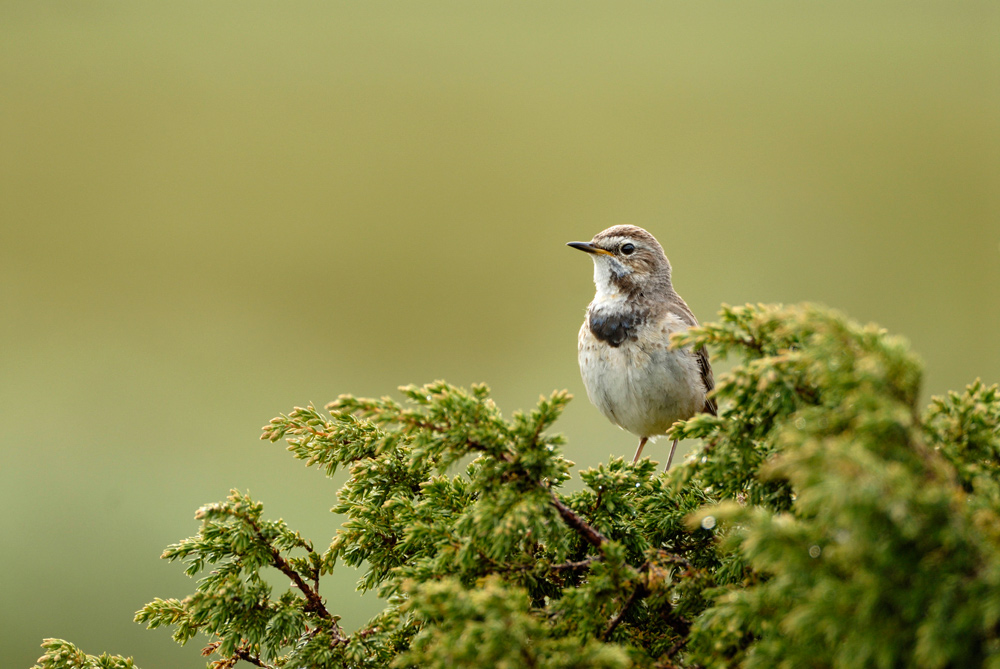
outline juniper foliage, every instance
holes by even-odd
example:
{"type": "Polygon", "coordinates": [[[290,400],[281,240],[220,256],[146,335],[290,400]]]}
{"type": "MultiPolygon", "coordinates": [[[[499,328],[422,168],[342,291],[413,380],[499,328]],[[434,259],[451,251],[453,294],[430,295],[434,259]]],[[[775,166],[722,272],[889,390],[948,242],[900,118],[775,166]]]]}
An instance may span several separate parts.
{"type": "MultiPolygon", "coordinates": [[[[548,432],[570,396],[555,392],[529,413],[503,418],[484,385],[465,390],[440,382],[402,389],[405,402],[342,396],[321,411],[309,405],[276,418],[264,429],[263,439],[286,442],[292,455],[332,476],[341,466],[351,471],[334,510],[347,518],[330,545],[321,550],[279,521],[265,520],[262,505],[239,491],[198,511],[199,533],[168,548],[162,557],[184,563],[188,574],[201,577],[191,597],[150,602],[135,617],[150,627],[169,627],[180,644],[203,635],[212,668],[223,669],[245,663],[261,667],[914,667],[1000,666],[1000,392],[979,382],[917,409],[921,366],[901,340],[816,306],[725,306],[718,321],[676,337],[676,345],[707,346],[718,356],[738,358],[733,369],[718,379],[719,417],[702,415],[673,427],[673,437],[702,439],[701,449],[666,475],[647,459],[633,465],[619,458],[580,473],[583,489],[566,494],[572,463],[562,456],[562,437],[548,432]],[[359,589],[379,592],[386,609],[360,629],[347,633],[321,594],[321,585],[340,563],[363,568],[359,589]],[[276,593],[261,574],[274,569],[288,577],[291,588],[276,593]]],[[[67,642],[47,639],[37,668],[133,667],[125,658],[86,655],[67,642]]]]}

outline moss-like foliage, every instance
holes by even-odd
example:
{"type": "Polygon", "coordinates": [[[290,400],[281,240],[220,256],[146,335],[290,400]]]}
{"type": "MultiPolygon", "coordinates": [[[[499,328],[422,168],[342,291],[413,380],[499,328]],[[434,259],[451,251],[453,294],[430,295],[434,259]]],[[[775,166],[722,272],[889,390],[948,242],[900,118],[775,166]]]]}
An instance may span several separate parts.
{"type": "MultiPolygon", "coordinates": [[[[703,415],[674,426],[672,436],[703,440],[694,455],[665,475],[648,458],[634,465],[619,458],[580,473],[584,490],[563,494],[573,464],[561,455],[562,438],[548,432],[570,397],[557,391],[527,414],[501,415],[484,385],[465,390],[440,382],[402,389],[404,401],[342,396],[321,411],[309,406],[279,417],[264,428],[263,439],[286,442],[292,455],[330,475],[343,466],[351,471],[334,510],[347,518],[330,545],[321,550],[279,521],[266,521],[261,504],[234,490],[226,501],[199,509],[200,533],[168,548],[162,557],[183,562],[190,576],[200,576],[194,594],[182,600],[154,600],[135,617],[150,627],[168,626],[181,644],[201,636],[212,667],[221,669],[243,663],[263,667],[1000,667],[1000,392],[979,382],[917,409],[921,367],[902,340],[815,306],[725,306],[718,321],[675,337],[675,345],[706,346],[718,356],[737,358],[732,370],[718,378],[719,417],[703,415]],[[338,562],[364,568],[358,589],[378,591],[387,607],[361,629],[347,632],[322,595],[322,582],[337,577],[338,562]],[[291,586],[277,593],[261,574],[280,571],[291,586]]],[[[130,659],[87,656],[67,642],[47,639],[37,668],[132,667],[130,659]]]]}

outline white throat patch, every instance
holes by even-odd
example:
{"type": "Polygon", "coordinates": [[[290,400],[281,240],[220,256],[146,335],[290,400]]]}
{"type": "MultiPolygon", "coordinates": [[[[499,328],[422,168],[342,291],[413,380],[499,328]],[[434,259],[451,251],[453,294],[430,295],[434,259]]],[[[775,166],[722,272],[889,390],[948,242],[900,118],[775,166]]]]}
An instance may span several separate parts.
{"type": "Polygon", "coordinates": [[[622,297],[614,278],[627,275],[630,271],[616,259],[602,255],[595,255],[593,259],[594,263],[594,281],[596,290],[595,301],[603,301],[622,297]]]}

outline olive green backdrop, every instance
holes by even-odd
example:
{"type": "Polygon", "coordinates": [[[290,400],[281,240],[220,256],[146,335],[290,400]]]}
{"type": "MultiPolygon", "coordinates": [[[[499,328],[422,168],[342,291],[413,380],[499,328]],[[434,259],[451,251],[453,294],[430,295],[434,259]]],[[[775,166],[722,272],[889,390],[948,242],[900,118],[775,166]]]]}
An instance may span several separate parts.
{"type": "MultiPolygon", "coordinates": [[[[539,394],[566,387],[578,396],[559,425],[569,438],[568,453],[582,468],[632,451],[635,439],[606,423],[585,399],[576,366],[576,332],[592,292],[590,259],[563,246],[618,222],[642,225],[659,237],[675,267],[675,285],[703,321],[723,302],[818,300],[907,336],[927,363],[925,397],[982,378],[1000,381],[1000,59],[997,3],[661,3],[5,2],[0,9],[0,666],[28,667],[43,636],[64,636],[90,651],[132,654],[144,669],[202,665],[197,644],[181,650],[164,631],[147,632],[130,621],[134,611],[155,596],[183,596],[194,587],[179,567],[157,560],[163,546],[195,532],[194,510],[239,486],[322,546],[336,530],[334,483],[294,461],[278,446],[258,442],[260,425],[297,404],[327,402],[343,392],[380,395],[412,381],[489,382],[505,411],[532,405],[539,394]]],[[[352,592],[358,574],[345,570],[324,585],[325,596],[353,630],[379,605],[352,592]]]]}

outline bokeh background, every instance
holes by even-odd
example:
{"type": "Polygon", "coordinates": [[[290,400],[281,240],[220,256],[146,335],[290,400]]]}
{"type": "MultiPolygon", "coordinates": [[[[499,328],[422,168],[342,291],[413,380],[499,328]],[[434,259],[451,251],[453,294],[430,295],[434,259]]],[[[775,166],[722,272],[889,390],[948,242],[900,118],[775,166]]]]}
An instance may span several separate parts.
{"type": "MultiPolygon", "coordinates": [[[[606,423],[585,399],[576,364],[576,332],[592,292],[590,259],[563,246],[618,222],[642,225],[659,237],[674,265],[676,286],[702,320],[711,320],[721,303],[818,301],[906,336],[926,363],[925,398],[974,380],[1000,381],[1000,12],[995,2],[901,3],[662,3],[4,2],[0,9],[0,666],[28,667],[43,637],[66,637],[89,651],[131,654],[144,669],[202,665],[196,641],[184,648],[131,622],[133,612],[154,597],[184,596],[194,588],[180,567],[157,560],[165,545],[197,532],[193,511],[238,486],[323,547],[339,523],[329,512],[338,486],[258,437],[261,425],[298,404],[324,403],[344,392],[379,396],[412,381],[488,382],[505,411],[532,406],[539,394],[566,387],[578,396],[558,426],[579,469],[632,451],[635,439],[606,423]]],[[[353,593],[358,574],[345,569],[322,586],[332,608],[352,631],[379,607],[378,600],[353,593]]]]}

